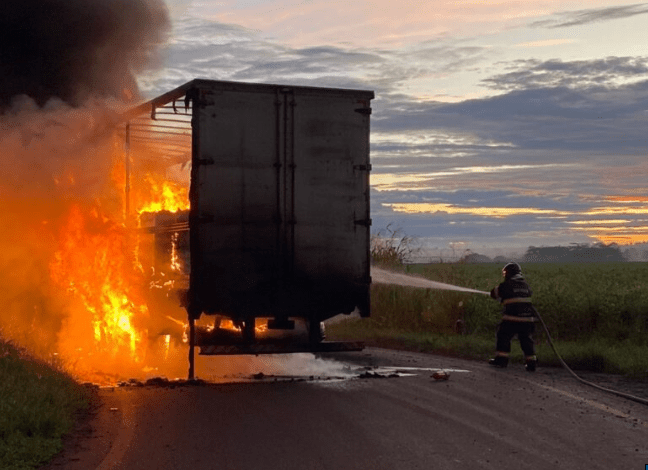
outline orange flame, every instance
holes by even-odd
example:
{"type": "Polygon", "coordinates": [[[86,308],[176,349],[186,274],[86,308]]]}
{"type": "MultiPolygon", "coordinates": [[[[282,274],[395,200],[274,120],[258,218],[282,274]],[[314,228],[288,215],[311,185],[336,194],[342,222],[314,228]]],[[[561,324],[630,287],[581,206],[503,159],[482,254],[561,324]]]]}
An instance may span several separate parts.
{"type": "Polygon", "coordinates": [[[145,330],[138,328],[148,316],[148,308],[137,288],[144,284],[141,275],[134,270],[130,260],[129,235],[125,230],[100,213],[95,207],[85,215],[79,205],[73,205],[61,231],[60,246],[50,267],[51,279],[67,291],[72,302],[71,312],[62,332],[59,343],[61,354],[65,357],[82,355],[87,362],[91,356],[99,356],[99,364],[84,363],[84,368],[98,365],[105,360],[123,359],[124,352],[133,363],[141,363],[145,354],[145,330]],[[91,338],[86,337],[89,329],[93,330],[91,338]]]}
{"type": "Polygon", "coordinates": [[[151,174],[147,174],[144,179],[144,194],[139,196],[142,200],[138,206],[137,213],[148,212],[155,212],[164,211],[175,212],[189,208],[187,188],[175,182],[163,179],[159,176],[151,174]]]}
{"type": "MultiPolygon", "coordinates": [[[[126,373],[138,376],[145,364],[150,339],[148,329],[150,317],[146,287],[150,284],[146,280],[139,256],[141,234],[128,229],[113,216],[101,210],[98,204],[90,208],[74,204],[60,230],[58,249],[50,266],[50,275],[55,284],[65,289],[68,295],[70,311],[59,336],[59,353],[71,372],[87,380],[96,379],[99,370],[104,374],[126,373]]],[[[188,209],[188,190],[180,184],[151,173],[137,179],[138,183],[131,194],[136,212],[175,211],[188,209]]],[[[180,270],[175,239],[170,269],[180,270]]],[[[166,335],[162,346],[164,358],[168,356],[170,336],[166,335]]],[[[117,176],[122,165],[117,159],[112,174],[117,176]]],[[[118,189],[120,181],[113,179],[118,189]]]]}
{"type": "MultiPolygon", "coordinates": [[[[50,106],[40,110],[26,102],[0,118],[0,145],[3,150],[1,167],[7,175],[0,182],[0,206],[5,217],[0,225],[0,265],[5,276],[0,284],[6,305],[0,313],[0,340],[13,340],[46,361],[53,358],[75,376],[86,380],[140,377],[157,360],[178,357],[187,347],[178,344],[183,328],[163,319],[169,315],[179,319],[186,318],[186,312],[171,297],[171,289],[151,291],[151,267],[157,261],[153,234],[136,228],[135,218],[143,211],[176,211],[188,208],[188,168],[166,154],[168,148],[145,136],[140,140],[127,141],[121,106],[94,101],[82,107],[50,106]]],[[[154,273],[166,281],[172,277],[184,281],[185,272],[174,272],[164,263],[164,273],[154,273]]],[[[173,266],[180,266],[184,254],[175,246],[173,266]]],[[[151,127],[145,124],[138,131],[140,136],[151,127]]]]}
{"type": "Polygon", "coordinates": [[[172,236],[172,244],[171,261],[170,266],[173,272],[179,272],[182,268],[179,257],[178,252],[178,245],[179,233],[175,232],[172,236]]]}

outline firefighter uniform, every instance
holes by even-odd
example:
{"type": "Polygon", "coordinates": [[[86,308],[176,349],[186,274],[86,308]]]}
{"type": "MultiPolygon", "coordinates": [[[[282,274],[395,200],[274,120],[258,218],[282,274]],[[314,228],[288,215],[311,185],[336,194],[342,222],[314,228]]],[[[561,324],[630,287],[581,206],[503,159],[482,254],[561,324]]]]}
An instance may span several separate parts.
{"type": "Polygon", "coordinates": [[[491,297],[500,301],[503,306],[503,313],[502,320],[498,327],[497,333],[496,356],[488,362],[492,365],[498,367],[506,367],[508,363],[508,357],[511,350],[511,340],[517,334],[522,349],[525,355],[525,368],[531,372],[535,371],[536,361],[533,338],[532,336],[535,331],[535,322],[537,318],[537,312],[531,302],[532,291],[522,274],[520,266],[516,263],[508,263],[503,270],[505,280],[491,291],[491,297]]]}

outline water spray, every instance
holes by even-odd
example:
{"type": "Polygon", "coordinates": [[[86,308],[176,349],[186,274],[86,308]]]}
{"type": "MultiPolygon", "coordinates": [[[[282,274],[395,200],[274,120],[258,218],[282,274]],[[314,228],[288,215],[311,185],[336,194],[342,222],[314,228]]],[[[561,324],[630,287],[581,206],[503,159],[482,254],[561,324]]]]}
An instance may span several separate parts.
{"type": "Polygon", "coordinates": [[[383,284],[392,284],[413,287],[456,291],[481,294],[486,295],[490,295],[489,292],[482,291],[453,285],[429,280],[421,277],[392,272],[372,266],[371,270],[372,282],[383,284]]]}

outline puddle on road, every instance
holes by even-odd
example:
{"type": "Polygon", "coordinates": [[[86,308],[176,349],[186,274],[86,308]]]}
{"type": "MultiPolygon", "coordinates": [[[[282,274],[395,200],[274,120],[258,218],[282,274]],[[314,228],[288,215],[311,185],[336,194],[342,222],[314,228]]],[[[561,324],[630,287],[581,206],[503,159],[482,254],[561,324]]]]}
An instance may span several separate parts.
{"type": "Polygon", "coordinates": [[[326,383],[368,379],[378,379],[412,377],[422,375],[433,377],[435,373],[443,372],[447,375],[455,373],[469,373],[469,370],[450,368],[429,368],[402,366],[385,366],[379,367],[355,365],[337,361],[324,359],[305,353],[289,357],[283,356],[276,358],[265,356],[262,361],[254,361],[246,360],[244,370],[222,374],[222,365],[218,365],[212,370],[203,371],[197,380],[191,381],[183,379],[169,379],[162,377],[152,377],[145,380],[132,379],[116,384],[121,387],[153,386],[166,387],[187,386],[211,384],[287,382],[305,382],[326,383]]]}
{"type": "Polygon", "coordinates": [[[358,379],[375,379],[390,378],[413,377],[425,374],[433,374],[437,372],[454,373],[469,373],[469,370],[448,368],[433,368],[399,367],[398,366],[386,367],[350,366],[349,364],[337,363],[342,365],[344,369],[344,375],[324,375],[326,376],[314,375],[303,376],[297,375],[268,375],[261,373],[246,377],[241,377],[239,382],[302,382],[306,381],[311,382],[337,382],[358,379]]]}
{"type": "Polygon", "coordinates": [[[413,373],[414,371],[429,372],[433,372],[444,371],[449,372],[468,373],[472,371],[462,369],[444,368],[431,368],[409,367],[383,367],[379,369],[390,370],[394,370],[400,372],[408,372],[413,373]]]}

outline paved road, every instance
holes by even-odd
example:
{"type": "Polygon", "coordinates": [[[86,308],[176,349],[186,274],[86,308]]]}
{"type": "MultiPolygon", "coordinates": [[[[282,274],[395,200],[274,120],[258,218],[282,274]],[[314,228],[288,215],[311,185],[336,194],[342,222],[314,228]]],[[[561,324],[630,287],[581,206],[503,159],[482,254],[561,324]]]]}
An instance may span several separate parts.
{"type": "Polygon", "coordinates": [[[648,407],[600,392],[578,383],[560,371],[539,369],[536,374],[528,374],[518,364],[501,371],[476,362],[420,354],[371,349],[361,353],[345,353],[325,362],[308,355],[299,373],[252,378],[246,382],[170,387],[151,386],[104,389],[99,392],[103,402],[94,419],[69,444],[68,450],[47,468],[85,469],[230,469],[235,470],[377,469],[498,469],[643,470],[648,462],[648,407]],[[435,381],[431,376],[434,369],[450,369],[449,381],[435,381]],[[314,377],[307,375],[310,363],[314,377]]]}

